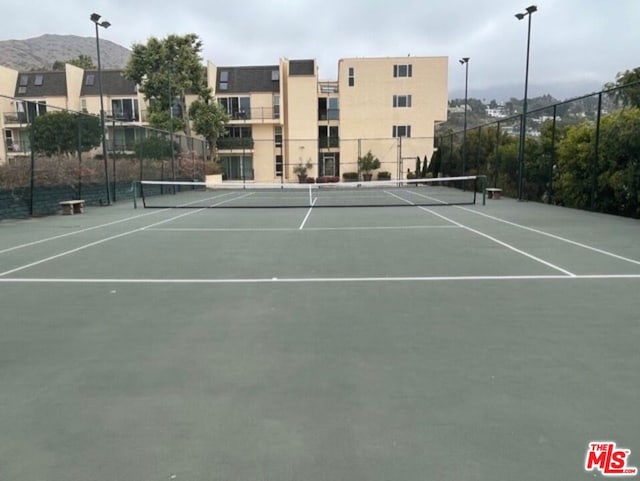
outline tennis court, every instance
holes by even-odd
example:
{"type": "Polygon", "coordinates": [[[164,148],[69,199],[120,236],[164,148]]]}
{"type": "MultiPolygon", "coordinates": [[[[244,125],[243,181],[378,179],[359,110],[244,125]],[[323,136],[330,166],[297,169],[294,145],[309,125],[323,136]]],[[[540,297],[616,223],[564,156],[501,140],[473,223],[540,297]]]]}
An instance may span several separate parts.
{"type": "Polygon", "coordinates": [[[88,207],[84,214],[0,222],[0,480],[124,480],[502,480],[599,479],[583,469],[589,441],[612,440],[631,450],[629,465],[640,466],[640,418],[636,415],[640,392],[640,308],[640,222],[634,220],[504,199],[469,205],[384,207],[325,209],[312,207],[292,209],[142,209],[123,202],[108,208],[88,207]]]}

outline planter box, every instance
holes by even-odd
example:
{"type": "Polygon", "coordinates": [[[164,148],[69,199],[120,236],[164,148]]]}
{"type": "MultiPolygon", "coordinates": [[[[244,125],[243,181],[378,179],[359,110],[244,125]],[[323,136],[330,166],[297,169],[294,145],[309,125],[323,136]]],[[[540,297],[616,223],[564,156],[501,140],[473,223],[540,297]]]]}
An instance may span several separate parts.
{"type": "Polygon", "coordinates": [[[216,174],[212,175],[206,175],[205,181],[207,185],[211,184],[213,185],[222,183],[222,174],[216,174]]]}

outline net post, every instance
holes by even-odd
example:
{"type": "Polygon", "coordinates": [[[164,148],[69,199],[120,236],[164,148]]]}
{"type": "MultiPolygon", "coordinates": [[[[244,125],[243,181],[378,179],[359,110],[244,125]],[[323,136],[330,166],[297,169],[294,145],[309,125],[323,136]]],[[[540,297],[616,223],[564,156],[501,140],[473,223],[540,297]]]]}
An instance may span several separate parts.
{"type": "Polygon", "coordinates": [[[486,204],[486,195],[487,181],[487,177],[483,175],[484,176],[479,176],[478,178],[480,182],[480,186],[482,191],[482,205],[485,206],[486,204]]]}
{"type": "Polygon", "coordinates": [[[309,194],[309,207],[313,207],[312,187],[312,184],[308,184],[309,194]]]}
{"type": "Polygon", "coordinates": [[[137,198],[136,200],[137,194],[137,183],[138,182],[134,181],[132,183],[132,191],[133,203],[134,209],[137,209],[137,198]]]}

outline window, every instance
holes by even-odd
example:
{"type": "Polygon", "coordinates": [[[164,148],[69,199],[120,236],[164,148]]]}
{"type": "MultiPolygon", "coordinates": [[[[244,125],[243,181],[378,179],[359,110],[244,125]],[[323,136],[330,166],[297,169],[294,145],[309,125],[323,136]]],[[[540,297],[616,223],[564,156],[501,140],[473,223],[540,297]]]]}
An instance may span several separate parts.
{"type": "Polygon", "coordinates": [[[275,147],[282,147],[283,136],[282,133],[282,127],[277,125],[274,129],[274,139],[275,147]]]}
{"type": "Polygon", "coordinates": [[[219,104],[231,118],[232,120],[245,119],[250,119],[251,117],[250,97],[222,97],[218,99],[219,104]]]}
{"type": "Polygon", "coordinates": [[[81,99],[81,109],[83,113],[87,113],[88,112],[87,107],[87,100],[85,99],[81,99]]]}
{"type": "Polygon", "coordinates": [[[328,98],[324,97],[320,97],[318,100],[318,120],[339,120],[339,102],[337,97],[332,97],[328,98]]]}
{"type": "Polygon", "coordinates": [[[394,95],[393,98],[393,106],[394,108],[399,107],[411,107],[411,101],[412,99],[411,95],[394,95]]]}
{"type": "Polygon", "coordinates": [[[275,173],[276,177],[282,177],[283,171],[283,156],[281,155],[276,155],[275,158],[275,173]]]}
{"type": "Polygon", "coordinates": [[[219,86],[219,90],[226,90],[228,89],[228,85],[229,73],[228,71],[221,71],[220,73],[219,86]]]}
{"type": "Polygon", "coordinates": [[[112,113],[112,117],[117,120],[130,121],[139,121],[138,110],[138,99],[112,99],[111,103],[112,113]]]}
{"type": "Polygon", "coordinates": [[[348,85],[349,87],[353,87],[355,82],[355,72],[353,67],[349,67],[348,72],[348,85]]]}
{"type": "Polygon", "coordinates": [[[95,82],[95,75],[93,74],[87,74],[86,78],[85,79],[85,85],[88,86],[93,86],[95,82]]]}
{"type": "Polygon", "coordinates": [[[394,125],[392,131],[392,137],[396,138],[399,137],[411,137],[411,126],[409,125],[397,125],[399,126],[394,125]]]}
{"type": "Polygon", "coordinates": [[[335,148],[339,147],[339,130],[337,126],[328,126],[324,125],[318,127],[318,134],[319,148],[335,148]]]}
{"type": "Polygon", "coordinates": [[[43,84],[43,75],[41,74],[36,74],[34,80],[34,85],[37,86],[42,86],[43,84]]]}
{"type": "Polygon", "coordinates": [[[398,64],[393,66],[393,76],[396,77],[412,77],[412,65],[410,64],[398,64]]]}
{"type": "Polygon", "coordinates": [[[19,86],[24,86],[25,88],[28,84],[28,75],[21,75],[20,77],[19,86]]]}
{"type": "Polygon", "coordinates": [[[280,117],[280,96],[278,95],[273,95],[273,99],[272,103],[273,109],[273,119],[279,119],[280,117]]]}
{"type": "Polygon", "coordinates": [[[275,70],[271,71],[271,80],[274,81],[279,81],[279,70],[275,70]]]}
{"type": "Polygon", "coordinates": [[[222,166],[223,172],[223,179],[228,180],[253,180],[253,155],[224,155],[219,158],[218,163],[222,166]]]}

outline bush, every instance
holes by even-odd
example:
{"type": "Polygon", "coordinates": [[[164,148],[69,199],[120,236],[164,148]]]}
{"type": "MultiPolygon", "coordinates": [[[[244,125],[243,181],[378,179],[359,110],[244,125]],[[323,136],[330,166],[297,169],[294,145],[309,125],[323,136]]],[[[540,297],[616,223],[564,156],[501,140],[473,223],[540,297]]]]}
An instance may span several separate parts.
{"type": "Polygon", "coordinates": [[[315,182],[315,178],[313,177],[306,177],[304,181],[305,183],[310,184],[314,184],[315,182]]]}
{"type": "Polygon", "coordinates": [[[377,174],[377,180],[390,180],[391,178],[391,173],[386,171],[379,171],[377,174]]]}
{"type": "Polygon", "coordinates": [[[337,176],[322,176],[317,178],[317,182],[318,184],[323,183],[334,183],[339,182],[339,177],[337,176]]]}
{"type": "Polygon", "coordinates": [[[343,180],[347,182],[352,181],[357,181],[358,179],[358,173],[356,172],[346,172],[342,174],[343,180]]]}

